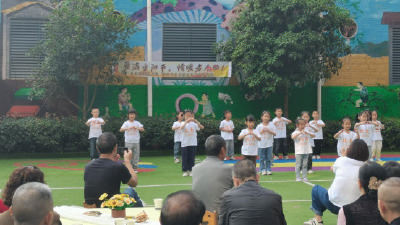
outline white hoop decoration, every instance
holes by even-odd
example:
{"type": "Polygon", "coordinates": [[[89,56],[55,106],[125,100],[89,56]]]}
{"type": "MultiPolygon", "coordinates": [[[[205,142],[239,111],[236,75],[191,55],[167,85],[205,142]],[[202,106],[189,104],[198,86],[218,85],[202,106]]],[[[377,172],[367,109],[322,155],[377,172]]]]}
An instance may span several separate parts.
{"type": "Polygon", "coordinates": [[[346,43],[348,44],[350,43],[350,39],[354,38],[357,35],[358,31],[358,26],[356,22],[352,18],[351,22],[340,27],[339,28],[339,33],[346,39],[346,43]]]}
{"type": "Polygon", "coordinates": [[[195,113],[197,113],[199,107],[198,100],[194,95],[186,93],[187,94],[184,94],[180,96],[176,99],[175,105],[176,109],[177,112],[182,111],[180,108],[180,101],[185,98],[189,98],[189,99],[193,100],[193,101],[195,104],[193,111],[195,113]]]}

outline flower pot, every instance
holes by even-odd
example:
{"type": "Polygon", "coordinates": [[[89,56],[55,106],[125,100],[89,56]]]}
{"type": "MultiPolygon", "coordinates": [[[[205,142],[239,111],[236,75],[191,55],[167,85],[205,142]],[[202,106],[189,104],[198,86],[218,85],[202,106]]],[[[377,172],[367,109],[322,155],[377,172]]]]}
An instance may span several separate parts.
{"type": "Polygon", "coordinates": [[[111,211],[111,216],[114,218],[125,218],[126,214],[126,210],[124,209],[121,210],[113,209],[111,211]]]}

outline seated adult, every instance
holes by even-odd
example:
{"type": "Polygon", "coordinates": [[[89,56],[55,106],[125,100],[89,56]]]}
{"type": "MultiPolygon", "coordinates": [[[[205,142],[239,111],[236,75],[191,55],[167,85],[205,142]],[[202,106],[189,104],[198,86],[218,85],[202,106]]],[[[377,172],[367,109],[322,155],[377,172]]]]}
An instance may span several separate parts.
{"type": "Polygon", "coordinates": [[[219,206],[220,208],[222,194],[233,187],[232,174],[232,166],[224,163],[223,161],[226,155],[226,146],[225,141],[220,135],[213,135],[208,137],[205,143],[205,147],[207,158],[193,168],[192,173],[192,189],[196,196],[203,201],[208,211],[219,211],[219,206]]]}
{"type": "Polygon", "coordinates": [[[103,193],[107,193],[109,197],[120,193],[120,186],[121,182],[130,186],[124,192],[134,198],[138,202],[134,205],[137,207],[142,207],[143,205],[134,188],[138,182],[137,176],[131,164],[132,154],[132,150],[125,151],[124,158],[125,165],[118,161],[120,157],[117,153],[117,139],[115,135],[109,132],[106,132],[98,137],[96,144],[97,149],[100,154],[99,158],[91,161],[85,166],[84,177],[85,186],[84,187],[84,193],[85,203],[89,205],[96,204],[97,208],[101,206],[101,202],[99,198],[103,193]]]}
{"type": "Polygon", "coordinates": [[[14,225],[51,225],[53,217],[53,201],[51,192],[50,188],[46,185],[42,183],[36,182],[31,182],[20,186],[15,192],[13,198],[13,202],[11,210],[14,217],[14,225]]]}
{"type": "Polygon", "coordinates": [[[205,208],[204,203],[200,200],[190,191],[185,190],[183,191],[179,191],[168,195],[163,204],[160,215],[160,221],[161,225],[197,225],[201,224],[205,212],[205,208]]]}
{"type": "Polygon", "coordinates": [[[387,178],[394,177],[400,177],[400,164],[398,162],[394,161],[388,161],[383,164],[383,168],[384,168],[386,172],[386,176],[387,178]]]}
{"type": "Polygon", "coordinates": [[[375,162],[368,162],[359,168],[359,188],[362,194],[362,196],[354,202],[350,204],[343,206],[339,211],[337,225],[388,225],[381,216],[378,209],[378,204],[377,193],[379,185],[386,179],[386,175],[385,170],[382,166],[375,162]]]}
{"type": "Polygon", "coordinates": [[[312,224],[321,225],[323,224],[322,218],[323,212],[327,209],[337,215],[341,206],[352,203],[362,195],[358,187],[358,178],[359,168],[369,159],[369,151],[367,145],[363,140],[357,139],[352,142],[348,150],[343,154],[346,156],[339,157],[335,162],[331,170],[335,173],[335,177],[329,189],[328,190],[318,185],[314,186],[311,193],[312,203],[311,210],[316,214],[314,218],[304,223],[304,225],[312,224]]]}
{"type": "MultiPolygon", "coordinates": [[[[45,183],[44,178],[44,174],[40,169],[35,166],[23,166],[25,167],[20,167],[14,170],[11,174],[8,181],[3,189],[2,198],[0,201],[3,206],[5,211],[0,214],[0,225],[10,225],[14,224],[14,220],[9,209],[12,206],[13,200],[12,200],[15,190],[22,185],[29,182],[36,182],[45,183]]],[[[52,224],[55,225],[61,224],[59,219],[59,215],[55,212],[54,212],[52,224]]]]}
{"type": "Polygon", "coordinates": [[[233,168],[233,182],[235,187],[227,191],[223,194],[221,207],[219,213],[219,225],[259,225],[263,224],[280,225],[286,225],[286,221],[283,213],[281,196],[273,191],[263,188],[258,184],[259,176],[256,171],[256,168],[253,162],[247,159],[236,162],[233,168]]]}
{"type": "Polygon", "coordinates": [[[400,177],[391,177],[384,181],[378,190],[378,206],[381,215],[385,221],[392,225],[400,225],[400,177]]]}

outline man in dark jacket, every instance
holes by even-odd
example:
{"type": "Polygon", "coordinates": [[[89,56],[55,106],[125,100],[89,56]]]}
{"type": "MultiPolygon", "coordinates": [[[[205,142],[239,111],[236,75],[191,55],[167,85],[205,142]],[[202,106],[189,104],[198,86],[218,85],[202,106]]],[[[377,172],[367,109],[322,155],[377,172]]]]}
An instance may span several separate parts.
{"type": "Polygon", "coordinates": [[[235,188],[227,191],[223,194],[221,208],[219,214],[219,225],[260,225],[264,224],[273,225],[286,225],[286,221],[283,213],[281,196],[273,191],[263,188],[258,184],[259,176],[256,171],[254,163],[249,160],[241,160],[236,163],[233,168],[233,181],[235,188]]]}

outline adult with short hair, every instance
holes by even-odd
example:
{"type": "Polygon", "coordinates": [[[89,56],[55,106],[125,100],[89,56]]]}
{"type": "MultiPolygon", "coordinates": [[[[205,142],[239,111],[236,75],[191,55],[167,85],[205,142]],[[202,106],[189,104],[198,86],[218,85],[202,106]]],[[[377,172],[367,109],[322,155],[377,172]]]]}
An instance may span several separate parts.
{"type": "Polygon", "coordinates": [[[134,188],[138,183],[138,179],[136,173],[135,173],[131,163],[132,155],[132,151],[129,149],[124,152],[124,161],[125,165],[118,161],[120,157],[117,151],[118,146],[117,143],[117,139],[115,135],[109,132],[106,132],[98,137],[96,145],[98,152],[99,150],[100,156],[98,159],[90,161],[85,167],[84,176],[85,187],[84,188],[84,193],[85,203],[90,205],[95,204],[99,208],[101,204],[99,198],[103,193],[107,193],[109,197],[120,193],[120,186],[121,182],[130,186],[124,192],[134,198],[137,202],[134,206],[139,207],[143,206],[141,201],[134,188]]]}
{"type": "Polygon", "coordinates": [[[384,168],[386,172],[386,176],[387,178],[394,177],[400,177],[400,164],[396,161],[388,161],[383,164],[383,168],[384,168]]]}
{"type": "Polygon", "coordinates": [[[20,186],[15,192],[13,197],[12,212],[14,219],[14,225],[50,225],[52,221],[53,213],[53,201],[51,192],[50,188],[46,185],[42,183],[36,182],[31,182],[20,186]]]}
{"type": "Polygon", "coordinates": [[[220,207],[222,194],[233,187],[232,174],[232,166],[224,163],[223,161],[226,155],[226,144],[224,139],[218,135],[210,135],[205,142],[205,147],[207,158],[194,167],[192,171],[192,190],[204,203],[208,211],[218,211],[220,207]]]}
{"type": "Polygon", "coordinates": [[[195,196],[192,191],[182,190],[168,195],[163,204],[160,215],[160,221],[161,225],[201,225],[202,221],[205,211],[205,207],[204,203],[195,196]]]}
{"type": "Polygon", "coordinates": [[[339,211],[337,225],[388,225],[383,219],[380,214],[378,208],[377,192],[380,185],[386,178],[386,173],[384,168],[380,165],[378,163],[369,161],[359,168],[359,174],[359,181],[358,179],[359,188],[362,194],[362,196],[354,202],[350,204],[343,206],[339,211]]]}
{"type": "Polygon", "coordinates": [[[259,176],[256,171],[256,168],[253,162],[247,159],[236,162],[233,168],[233,182],[235,187],[227,191],[223,194],[221,207],[219,214],[219,225],[259,225],[263,224],[280,225],[286,225],[286,221],[283,213],[281,196],[271,190],[265,189],[258,184],[259,176]]]}
{"type": "Polygon", "coordinates": [[[400,177],[391,177],[383,182],[381,186],[379,187],[378,192],[378,205],[380,213],[383,219],[391,225],[400,225],[400,177]]]}

